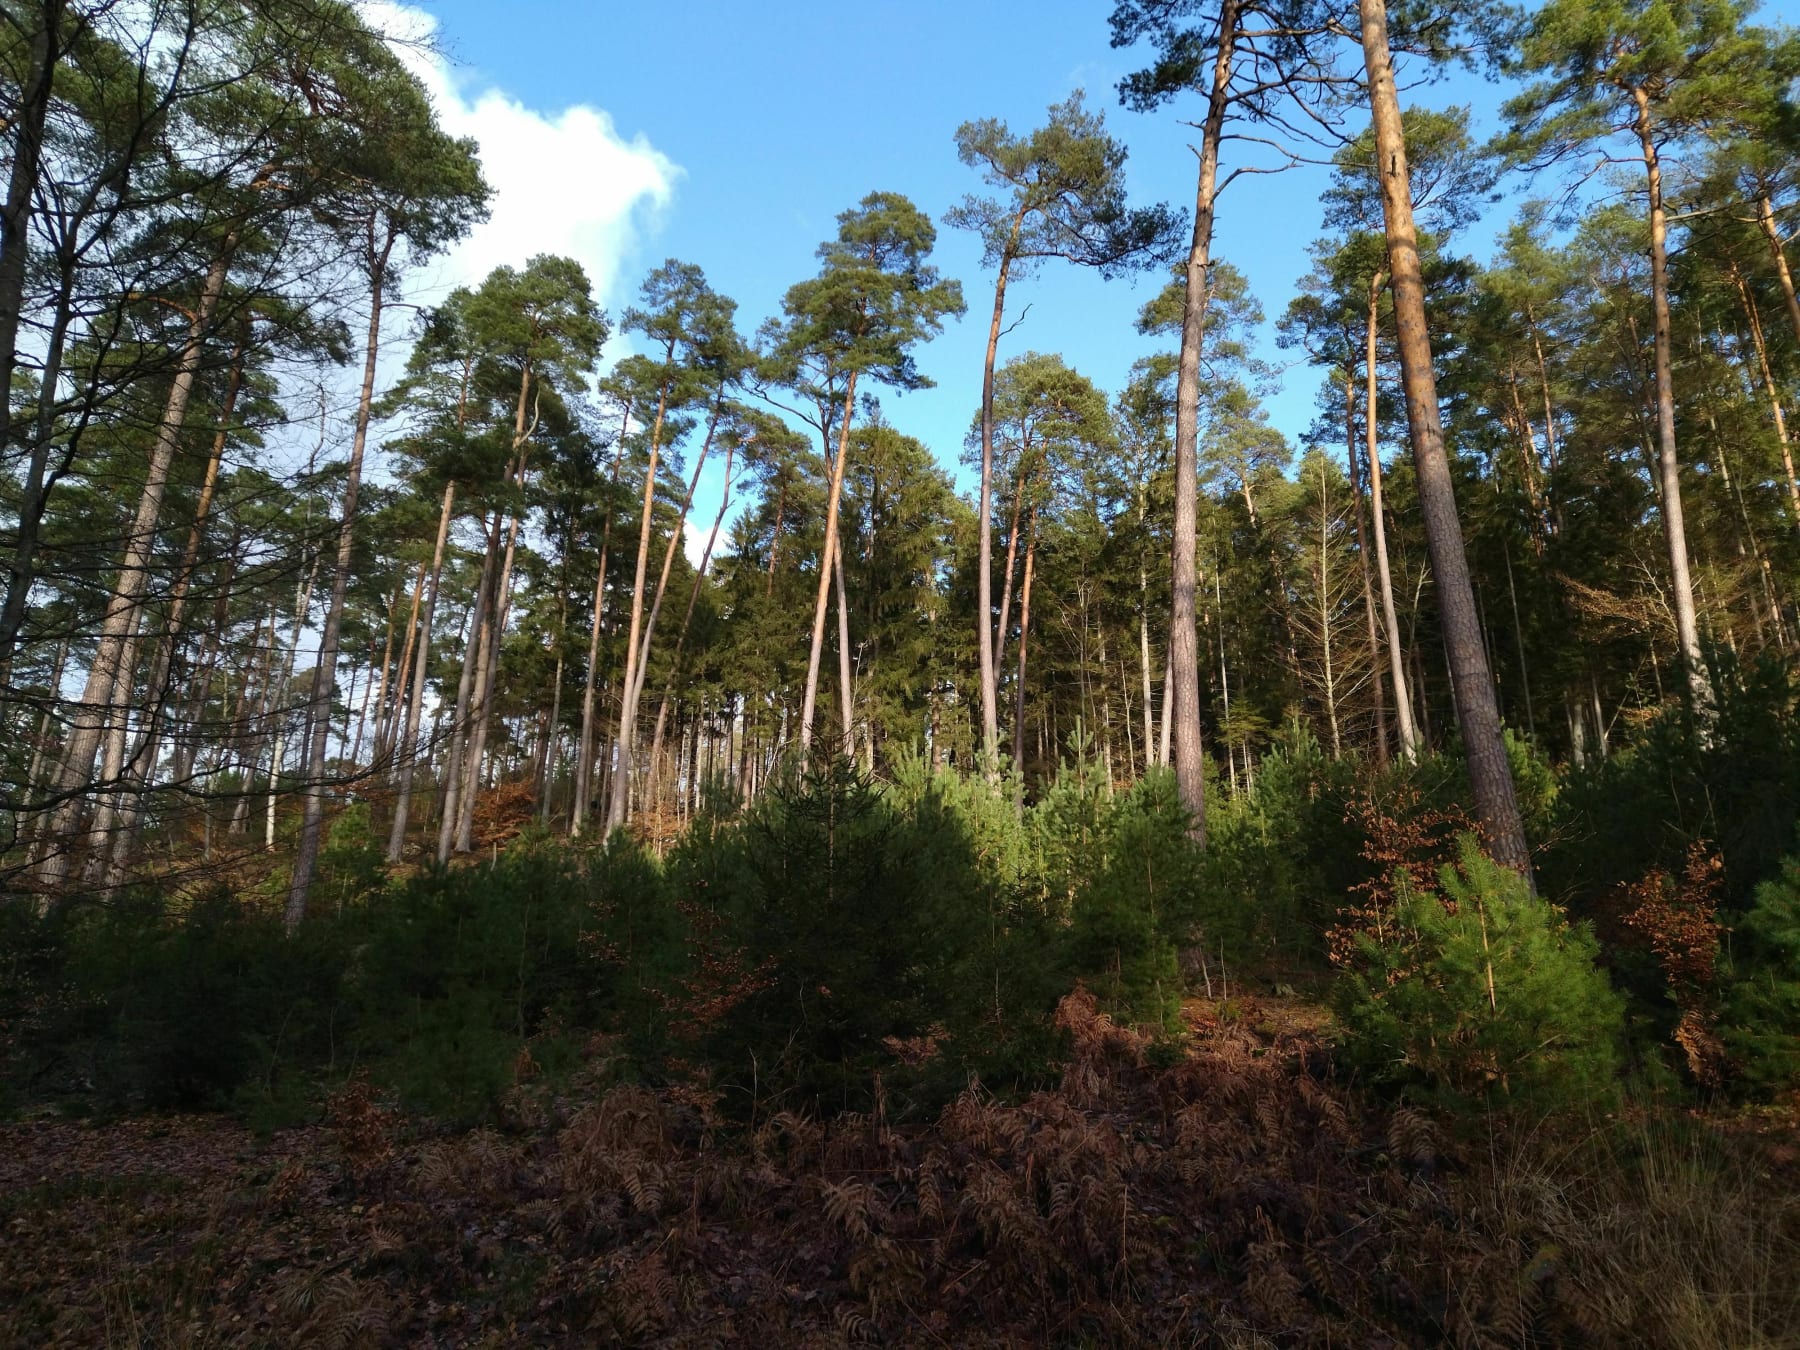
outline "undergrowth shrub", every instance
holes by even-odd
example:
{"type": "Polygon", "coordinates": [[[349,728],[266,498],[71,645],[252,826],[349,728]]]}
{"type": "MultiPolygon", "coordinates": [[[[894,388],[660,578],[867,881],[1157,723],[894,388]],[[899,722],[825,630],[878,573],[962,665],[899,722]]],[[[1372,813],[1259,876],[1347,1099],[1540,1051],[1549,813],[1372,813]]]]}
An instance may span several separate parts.
{"type": "Polygon", "coordinates": [[[597,923],[597,903],[618,902],[618,894],[594,896],[594,883],[628,874],[623,866],[589,872],[572,851],[520,846],[483,865],[432,870],[370,900],[353,918],[360,945],[354,981],[354,1047],[372,1066],[377,1078],[397,1087],[406,1105],[429,1114],[468,1121],[494,1116],[527,1044],[550,1028],[593,1025],[601,1004],[618,990],[597,987],[583,940],[597,923]]]}
{"type": "Polygon", "coordinates": [[[1333,1001],[1348,1058],[1375,1079],[1472,1098],[1494,1097],[1553,1107],[1603,1103],[1615,1089],[1622,1004],[1595,962],[1599,948],[1588,926],[1571,924],[1553,905],[1534,895],[1519,875],[1495,863],[1466,835],[1459,862],[1439,874],[1440,895],[1401,877],[1393,923],[1357,936],[1357,953],[1335,985],[1333,1001]]]}
{"type": "Polygon", "coordinates": [[[1699,716],[1682,701],[1669,704],[1611,756],[1568,771],[1556,799],[1553,825],[1539,867],[1541,881],[1581,916],[1592,916],[1616,887],[1635,881],[1652,868],[1674,875],[1683,868],[1689,848],[1703,839],[1715,846],[1723,862],[1720,896],[1727,920],[1750,909],[1757,885],[1775,873],[1800,821],[1800,676],[1785,663],[1769,659],[1747,669],[1736,664],[1727,650],[1709,653],[1715,707],[1699,716]]]}
{"type": "Polygon", "coordinates": [[[246,1091],[254,1098],[270,1099],[286,1091],[291,1076],[332,1054],[333,1030],[343,1011],[345,950],[335,931],[317,925],[288,940],[274,907],[245,904],[222,890],[212,890],[177,911],[163,897],[141,892],[105,905],[79,904],[53,921],[66,924],[68,962],[61,975],[70,993],[55,1026],[48,1028],[41,1052],[63,1058],[73,1086],[86,1089],[103,1109],[138,1107],[195,1109],[231,1106],[246,1091]]]}
{"type": "Polygon", "coordinates": [[[351,804],[331,822],[320,858],[319,870],[311,902],[312,909],[328,908],[340,914],[345,906],[382,889],[386,883],[385,841],[377,839],[368,802],[357,801],[351,804]]]}
{"type": "Polygon", "coordinates": [[[1182,986],[1177,951],[1185,942],[1205,939],[1198,853],[1186,836],[1190,818],[1179,798],[1173,773],[1156,771],[1081,823],[1086,853],[1079,867],[1071,868],[1072,919],[1069,937],[1072,974],[1085,981],[1112,1013],[1133,1022],[1172,1027],[1178,1023],[1182,986]]]}
{"type": "Polygon", "coordinates": [[[1800,1084],[1800,854],[1784,859],[1780,872],[1757,889],[1754,906],[1736,925],[1732,943],[1729,978],[1723,997],[1721,1035],[1746,1085],[1765,1094],[1800,1084]]]}
{"type": "Polygon", "coordinates": [[[1694,843],[1678,874],[1653,867],[1636,881],[1621,887],[1599,913],[1599,932],[1615,984],[1627,998],[1628,1047],[1634,1072],[1649,1086],[1674,1087],[1683,1071],[1687,1081],[1707,1091],[1721,1087],[1730,1073],[1725,1049],[1716,1032],[1718,980],[1724,926],[1718,918],[1722,862],[1706,843],[1694,843]]]}
{"type": "MultiPolygon", "coordinates": [[[[1209,931],[1250,961],[1272,957],[1323,966],[1332,949],[1332,932],[1341,927],[1343,898],[1383,887],[1407,840],[1436,832],[1441,821],[1468,821],[1460,804],[1469,801],[1465,769],[1458,755],[1423,753],[1413,762],[1395,761],[1382,769],[1359,757],[1332,758],[1304,725],[1296,721],[1283,730],[1258,769],[1253,787],[1209,804],[1207,850],[1203,863],[1209,931]]],[[[1529,786],[1544,765],[1513,741],[1515,779],[1529,786]]],[[[1430,872],[1447,859],[1431,854],[1430,872]]],[[[1541,796],[1547,789],[1539,782],[1527,795],[1541,796]]]]}
{"type": "Polygon", "coordinates": [[[767,790],[738,820],[678,849],[670,871],[677,885],[719,918],[719,934],[735,967],[752,974],[729,1012],[702,1029],[694,1050],[710,1064],[728,1109],[751,1114],[781,1105],[839,1109],[869,1100],[876,1070],[884,1070],[900,1101],[933,1102],[962,1085],[970,1071],[1006,1073],[1009,1066],[1041,1060],[1055,988],[1041,924],[1024,907],[1006,903],[985,884],[967,824],[944,796],[926,785],[908,800],[895,800],[845,761],[797,773],[767,790]]]}

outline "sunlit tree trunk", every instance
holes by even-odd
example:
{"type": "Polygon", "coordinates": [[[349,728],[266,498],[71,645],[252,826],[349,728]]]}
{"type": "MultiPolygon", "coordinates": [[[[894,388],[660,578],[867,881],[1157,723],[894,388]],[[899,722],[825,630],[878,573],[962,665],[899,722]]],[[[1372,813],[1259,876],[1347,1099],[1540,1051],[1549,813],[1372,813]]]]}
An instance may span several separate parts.
{"type": "Polygon", "coordinates": [[[800,721],[800,739],[803,750],[810,749],[813,735],[818,689],[830,595],[835,572],[834,563],[838,546],[841,493],[846,467],[858,372],[852,370],[847,379],[836,454],[830,467],[824,540],[821,552],[818,583],[800,721]]]}
{"type": "Polygon", "coordinates": [[[1358,396],[1353,369],[1347,368],[1343,371],[1346,400],[1346,458],[1353,498],[1355,531],[1370,657],[1370,674],[1375,722],[1376,762],[1384,767],[1389,761],[1388,731],[1385,692],[1381,667],[1383,655],[1371,567],[1366,503],[1359,466],[1356,426],[1358,396]]]}
{"type": "Polygon", "coordinates": [[[1666,213],[1663,197],[1660,159],[1646,91],[1634,85],[1632,92],[1638,107],[1636,126],[1647,177],[1650,225],[1656,420],[1662,520],[1670,565],[1670,586],[1677,633],[1690,698],[1697,711],[1710,707],[1710,687],[1702,656],[1687,542],[1677,447],[1672,377],[1671,320],[1668,286],[1666,213]]]}
{"type": "Polygon", "coordinates": [[[1009,244],[999,260],[991,325],[985,350],[981,413],[981,454],[978,508],[977,621],[981,691],[983,770],[991,779],[997,771],[998,739],[997,704],[998,660],[990,626],[992,613],[992,484],[995,372],[1009,271],[1024,219],[1023,209],[1014,217],[1009,244]]]}
{"type": "Polygon", "coordinates": [[[628,724],[624,706],[638,678],[637,661],[644,611],[645,588],[652,531],[656,477],[660,453],[660,439],[667,407],[669,388],[666,381],[661,389],[651,434],[648,466],[646,472],[626,654],[626,664],[621,695],[620,732],[608,806],[607,825],[609,830],[624,824],[629,812],[633,754],[630,737],[624,734],[628,724]]]}
{"type": "Polygon", "coordinates": [[[683,650],[714,549],[729,507],[735,445],[728,442],[721,502],[695,575],[686,609],[671,658],[669,678],[665,685],[653,735],[650,761],[652,776],[662,745],[668,710],[674,699],[674,690],[683,650]]]}
{"type": "Polygon", "coordinates": [[[1530,878],[1530,857],[1501,730],[1492,678],[1484,652],[1442,429],[1426,316],[1403,128],[1389,49],[1385,0],[1359,0],[1361,31],[1382,192],[1397,335],[1420,501],[1451,667],[1453,689],[1471,784],[1475,813],[1495,859],[1530,878]]]}
{"type": "Polygon", "coordinates": [[[1365,445],[1370,487],[1372,524],[1377,563],[1380,605],[1385,629],[1401,756],[1409,762],[1417,756],[1419,740],[1413,718],[1387,543],[1378,421],[1377,356],[1380,294],[1386,275],[1378,271],[1370,283],[1365,342],[1365,445]]]}
{"type": "Polygon", "coordinates": [[[579,836],[585,824],[594,793],[593,771],[596,742],[596,703],[600,641],[604,625],[607,569],[614,514],[612,506],[624,457],[629,426],[629,405],[628,401],[618,436],[607,496],[608,509],[603,529],[592,609],[586,676],[584,683],[580,740],[577,753],[570,831],[572,836],[579,836]]]}
{"type": "Polygon", "coordinates": [[[724,401],[724,392],[721,388],[715,401],[707,432],[693,466],[686,493],[666,547],[656,587],[645,620],[636,665],[636,681],[627,694],[626,712],[621,736],[635,738],[635,726],[660,611],[665,597],[674,559],[685,539],[685,526],[697,489],[701,474],[713,444],[724,401]]]}
{"type": "Polygon", "coordinates": [[[1172,751],[1180,798],[1191,817],[1190,836],[1203,845],[1205,838],[1204,766],[1200,717],[1199,646],[1196,622],[1199,380],[1205,328],[1218,161],[1239,33],[1238,0],[1221,0],[1216,39],[1217,47],[1207,113],[1202,128],[1193,236],[1186,267],[1186,287],[1177,380],[1171,624],[1165,697],[1172,723],[1172,751]]]}
{"type": "Polygon", "coordinates": [[[837,613],[839,688],[843,750],[846,755],[854,754],[854,690],[851,662],[847,591],[844,570],[842,537],[841,533],[832,556],[832,566],[837,602],[836,609],[837,613]]]}
{"type": "MultiPolygon", "coordinates": [[[[1800,531],[1800,480],[1796,476],[1794,460],[1787,430],[1784,410],[1768,357],[1759,311],[1741,273],[1734,264],[1732,274],[1746,316],[1780,449],[1794,527],[1800,531]]],[[[1800,341],[1800,329],[1796,338],[1800,341]]]]}
{"type": "Polygon", "coordinates": [[[473,703],[477,673],[485,657],[483,646],[496,576],[500,514],[495,512],[490,523],[484,522],[485,549],[484,560],[470,616],[444,768],[443,806],[438,825],[437,862],[447,863],[454,841],[464,783],[463,760],[472,739],[473,703]]]}

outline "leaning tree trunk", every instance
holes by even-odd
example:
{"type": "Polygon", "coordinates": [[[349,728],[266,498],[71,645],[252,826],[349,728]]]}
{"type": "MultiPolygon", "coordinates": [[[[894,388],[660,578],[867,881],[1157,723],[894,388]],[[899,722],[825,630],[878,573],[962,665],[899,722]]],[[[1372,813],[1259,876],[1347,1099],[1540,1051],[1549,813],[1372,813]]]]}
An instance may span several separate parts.
{"type": "Polygon", "coordinates": [[[1766,191],[1758,196],[1758,223],[1768,245],[1772,260],[1783,294],[1796,342],[1800,344],[1800,301],[1777,226],[1770,197],[1766,191]]]}
{"type": "Polygon", "coordinates": [[[673,700],[676,680],[681,658],[697,603],[730,502],[735,445],[728,441],[721,501],[694,578],[686,608],[670,662],[670,671],[659,707],[653,735],[650,757],[650,780],[646,790],[647,798],[654,799],[656,770],[665,732],[668,710],[673,700]]]}
{"type": "Polygon", "coordinates": [[[330,702],[353,549],[358,495],[376,377],[385,280],[396,236],[391,226],[371,268],[371,310],[366,343],[365,365],[345,488],[331,595],[323,626],[311,702],[311,733],[306,762],[301,828],[284,916],[285,927],[291,934],[304,919],[322,840],[330,702]]]}
{"type": "MultiPolygon", "coordinates": [[[[501,649],[510,611],[511,589],[520,519],[516,514],[510,518],[507,543],[495,584],[475,678],[475,690],[471,705],[471,727],[462,766],[463,784],[459,802],[460,813],[455,822],[455,852],[472,852],[474,815],[481,785],[487,739],[497,692],[501,649]]],[[[522,452],[515,481],[522,489],[525,469],[522,452]]]]}
{"type": "Polygon", "coordinates": [[[1742,274],[1734,265],[1732,273],[1749,326],[1781,453],[1794,527],[1800,531],[1800,478],[1796,477],[1795,465],[1779,390],[1772,372],[1759,312],[1742,274]]]}
{"type": "Polygon", "coordinates": [[[1394,80],[1384,0],[1359,0],[1361,31],[1381,184],[1398,343],[1420,501],[1450,661],[1453,691],[1467,759],[1476,815],[1495,859],[1531,878],[1530,856],[1501,730],[1494,688],[1483,645],[1442,430],[1426,315],[1402,120],[1394,80]]]}
{"type": "Polygon", "coordinates": [[[593,793],[593,777],[599,653],[605,610],[607,568],[614,513],[613,504],[625,450],[625,438],[629,429],[629,406],[628,402],[614,456],[607,497],[607,512],[602,534],[595,588],[583,695],[580,740],[577,750],[570,827],[571,837],[578,837],[585,823],[593,793]]]}
{"type": "Polygon", "coordinates": [[[404,729],[394,747],[399,757],[399,780],[393,819],[387,851],[387,860],[396,864],[402,859],[418,754],[418,736],[434,619],[455,496],[455,482],[446,484],[426,597],[422,610],[412,673],[410,697],[406,701],[404,729]]]}
{"type": "Polygon", "coordinates": [[[1419,739],[1413,718],[1387,543],[1379,443],[1377,377],[1378,302],[1385,275],[1378,270],[1370,283],[1366,331],[1366,411],[1365,415],[1366,461],[1369,473],[1372,522],[1375,545],[1381,608],[1385,626],[1401,756],[1410,763],[1418,753],[1419,739]]]}
{"type": "Polygon", "coordinates": [[[1347,367],[1344,372],[1346,399],[1346,447],[1347,463],[1354,502],[1355,531],[1370,657],[1371,678],[1376,735],[1376,757],[1378,766],[1386,767],[1389,759],[1388,735],[1385,692],[1381,669],[1382,648],[1370,561],[1366,505],[1358,463],[1356,428],[1357,392],[1353,369],[1347,367]]]}
{"type": "Polygon", "coordinates": [[[978,519],[977,625],[979,641],[983,760],[982,770],[991,780],[997,772],[998,740],[997,703],[998,661],[989,627],[992,613],[992,483],[995,371],[1012,251],[1019,239],[1024,213],[1015,216],[1009,246],[1001,255],[996,279],[994,305],[985,353],[981,410],[981,451],[978,519]]]}
{"type": "Polygon", "coordinates": [[[843,557],[842,536],[840,536],[832,558],[837,600],[839,687],[841,718],[841,736],[843,752],[848,756],[854,756],[854,690],[851,666],[847,590],[843,557]]]}
{"type": "Polygon", "coordinates": [[[809,649],[808,668],[801,712],[800,738],[803,750],[810,749],[814,725],[820,669],[839,532],[840,503],[848,450],[858,372],[852,370],[847,381],[837,453],[830,467],[825,534],[821,555],[819,581],[809,649]]]}
{"type": "Polygon", "coordinates": [[[996,672],[1004,666],[1006,641],[1010,629],[1014,588],[1014,581],[1028,479],[1027,467],[1031,446],[1028,432],[1023,439],[1014,490],[1012,515],[1009,527],[1001,597],[995,631],[993,647],[996,672]]]}
{"type": "Polygon", "coordinates": [[[625,734],[624,703],[638,678],[637,665],[638,646],[643,622],[645,586],[652,531],[656,474],[659,460],[660,438],[667,406],[669,387],[666,380],[659,394],[658,407],[653,425],[644,488],[630,621],[628,628],[626,660],[621,697],[620,735],[617,739],[617,761],[613,773],[607,816],[608,830],[624,825],[629,811],[631,781],[633,766],[633,747],[625,734]]]}
{"type": "Polygon", "coordinates": [[[109,880],[116,884],[130,856],[143,812],[143,797],[158,758],[176,647],[181,637],[189,589],[210,515],[231,423],[241,389],[247,336],[240,338],[233,355],[217,427],[185,549],[171,589],[166,624],[149,684],[149,718],[142,740],[127,763],[137,781],[137,787],[119,806],[113,828],[112,856],[109,880]]]}
{"type": "MultiPolygon", "coordinates": [[[[456,823],[455,850],[466,853],[472,850],[474,814],[479,793],[482,768],[498,682],[500,655],[510,611],[512,579],[521,524],[521,515],[515,510],[510,519],[504,557],[485,635],[480,663],[477,669],[472,712],[474,723],[463,767],[464,785],[460,800],[461,815],[456,823]]],[[[529,360],[522,365],[512,442],[514,458],[507,477],[522,496],[526,481],[530,439],[536,429],[536,419],[527,427],[527,409],[535,374],[529,360]]]]}
{"type": "Polygon", "coordinates": [[[82,809],[82,795],[90,781],[96,755],[112,715],[124,713],[116,690],[131,683],[137,634],[164,493],[213,316],[224,289],[233,241],[229,239],[212,262],[177,365],[150,459],[144,487],[125,545],[116,586],[105,610],[99,642],[70,732],[55,788],[48,850],[42,866],[42,880],[49,890],[61,885],[67,876],[70,840],[82,809]]]}
{"type": "Polygon", "coordinates": [[[1189,837],[1202,846],[1205,840],[1204,766],[1200,714],[1200,658],[1196,617],[1198,477],[1197,456],[1200,366],[1205,330],[1218,160],[1231,83],[1239,20],[1239,0],[1221,0],[1212,86],[1202,131],[1193,236],[1186,268],[1186,287],[1177,378],[1171,623],[1165,695],[1171,727],[1171,750],[1180,798],[1191,819],[1189,837]]]}
{"type": "Polygon", "coordinates": [[[494,582],[501,514],[495,511],[490,522],[484,519],[482,531],[485,542],[483,564],[470,610],[456,699],[452,714],[444,767],[443,802],[438,823],[436,858],[439,864],[447,863],[453,841],[463,779],[462,765],[464,752],[470,738],[471,702],[477,668],[483,657],[483,643],[487,628],[487,616],[494,582]]]}
{"type": "MultiPolygon", "coordinates": [[[[710,419],[707,432],[695,461],[677,519],[666,546],[656,587],[644,622],[636,666],[637,679],[628,692],[621,736],[635,736],[635,727],[648,667],[656,627],[665,597],[674,559],[684,539],[686,522],[696,494],[701,473],[712,448],[724,400],[724,392],[721,387],[710,419]]],[[[654,774],[655,766],[653,761],[649,771],[654,774]]]]}
{"type": "Polygon", "coordinates": [[[417,570],[408,619],[391,685],[385,682],[376,704],[375,730],[371,743],[371,770],[379,769],[390,784],[397,782],[398,772],[393,757],[393,749],[405,713],[407,697],[412,681],[413,663],[417,655],[418,621],[423,609],[426,588],[429,583],[430,564],[422,559],[417,570]]]}

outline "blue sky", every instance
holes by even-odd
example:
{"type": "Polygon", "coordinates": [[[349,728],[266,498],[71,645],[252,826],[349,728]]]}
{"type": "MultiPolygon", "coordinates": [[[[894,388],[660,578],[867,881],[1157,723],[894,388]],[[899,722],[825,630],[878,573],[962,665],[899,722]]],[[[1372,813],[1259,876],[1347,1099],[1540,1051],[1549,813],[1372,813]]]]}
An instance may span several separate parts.
{"type": "MultiPolygon", "coordinates": [[[[628,4],[610,0],[413,0],[434,18],[465,119],[490,155],[513,165],[502,194],[516,228],[495,231],[462,265],[494,262],[510,240],[558,239],[550,220],[573,193],[605,194],[628,179],[603,229],[577,233],[614,314],[630,302],[639,278],[667,256],[700,264],[716,287],[737,300],[746,333],[776,309],[787,285],[815,271],[815,247],[833,231],[835,215],[875,188],[903,192],[935,217],[980,183],[956,158],[951,137],[962,120],[993,115],[1028,131],[1051,104],[1081,86],[1132,150],[1128,171],[1134,197],[1191,207],[1194,184],[1194,100],[1145,117],[1118,108],[1115,84],[1138,63],[1108,46],[1107,0],[1039,0],[1031,5],[914,0],[904,5],[787,0],[761,5],[694,0],[628,4]],[[569,152],[528,172],[522,157],[538,143],[569,152]],[[490,141],[486,111],[511,108],[513,125],[490,141]]],[[[1131,323],[1154,280],[1105,282],[1057,264],[1008,291],[1011,318],[1032,307],[1001,352],[1055,351],[1111,392],[1150,345],[1131,323]]],[[[1214,251],[1246,272],[1270,319],[1264,356],[1290,362],[1274,345],[1272,326],[1308,265],[1306,246],[1318,235],[1323,169],[1301,168],[1282,175],[1242,177],[1221,202],[1214,251]]],[[[992,279],[982,270],[975,240],[945,228],[936,259],[945,274],[962,280],[971,313],[918,354],[936,389],[883,400],[888,417],[954,467],[976,404],[992,279]]],[[[1496,130],[1495,111],[1508,91],[1460,74],[1411,94],[1415,103],[1472,105],[1479,135],[1496,130]]],[[[1317,377],[1303,366],[1288,370],[1282,391],[1267,401],[1276,426],[1297,438],[1312,420],[1317,377]]],[[[1463,250],[1482,256],[1504,204],[1462,241],[1463,250]]],[[[1795,21],[1800,0],[1766,4],[1763,21],[1795,21]]]]}

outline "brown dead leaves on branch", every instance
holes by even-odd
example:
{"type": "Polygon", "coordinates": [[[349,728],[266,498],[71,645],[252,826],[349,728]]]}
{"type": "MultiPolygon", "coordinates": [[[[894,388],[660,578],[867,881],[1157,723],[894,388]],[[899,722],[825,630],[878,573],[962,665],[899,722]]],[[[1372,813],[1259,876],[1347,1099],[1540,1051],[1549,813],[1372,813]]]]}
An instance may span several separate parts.
{"type": "Polygon", "coordinates": [[[1345,815],[1361,840],[1361,855],[1373,870],[1369,879],[1350,888],[1349,897],[1339,911],[1339,922],[1327,934],[1329,958],[1342,966],[1356,957],[1359,940],[1365,936],[1381,941],[1390,940],[1402,888],[1415,893],[1436,894],[1442,869],[1457,862],[1459,835],[1480,833],[1474,821],[1457,808],[1441,809],[1427,804],[1419,787],[1405,782],[1382,797],[1366,789],[1351,800],[1345,815]]]}
{"type": "Polygon", "coordinates": [[[1732,1071],[1728,1056],[1715,1028],[1717,1017],[1714,986],[1724,925],[1716,918],[1724,862],[1705,842],[1691,844],[1679,878],[1654,867],[1637,882],[1623,886],[1615,904],[1623,925],[1655,954],[1680,1018],[1672,1035],[1694,1080],[1705,1088],[1720,1088],[1732,1071]]]}

